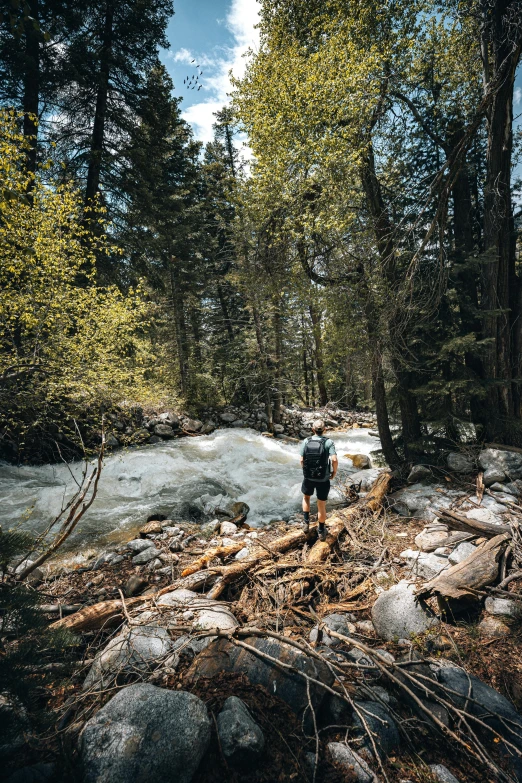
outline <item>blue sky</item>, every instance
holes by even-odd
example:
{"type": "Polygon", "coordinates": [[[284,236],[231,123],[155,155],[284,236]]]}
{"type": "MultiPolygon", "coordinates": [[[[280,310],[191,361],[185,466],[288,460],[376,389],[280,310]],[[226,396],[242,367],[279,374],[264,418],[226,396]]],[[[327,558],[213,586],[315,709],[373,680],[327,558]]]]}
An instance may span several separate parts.
{"type": "Polygon", "coordinates": [[[244,69],[244,53],[251,47],[255,49],[259,40],[255,26],[258,20],[258,9],[257,0],[175,0],[175,14],[170,22],[168,30],[170,50],[162,53],[162,59],[174,81],[175,95],[183,97],[182,110],[184,118],[192,125],[196,138],[206,142],[212,139],[213,114],[227,102],[227,94],[230,89],[229,71],[240,77],[244,69]],[[195,65],[190,63],[194,58],[204,74],[199,77],[200,90],[187,90],[183,83],[184,78],[195,73],[195,65]]]}

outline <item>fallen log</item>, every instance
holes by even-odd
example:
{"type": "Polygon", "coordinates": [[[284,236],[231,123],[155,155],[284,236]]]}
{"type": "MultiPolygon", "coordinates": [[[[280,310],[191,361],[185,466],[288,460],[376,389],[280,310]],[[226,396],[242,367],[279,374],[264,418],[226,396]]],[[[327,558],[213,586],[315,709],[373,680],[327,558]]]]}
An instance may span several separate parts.
{"type": "Polygon", "coordinates": [[[475,598],[477,590],[494,583],[498,577],[500,559],[510,539],[510,535],[506,533],[495,537],[478,547],[474,552],[461,562],[442,572],[436,577],[421,587],[415,594],[420,598],[425,598],[434,595],[444,599],[452,599],[475,598]]]}
{"type": "MultiPolygon", "coordinates": [[[[69,616],[53,622],[50,627],[55,629],[62,628],[66,628],[75,632],[80,632],[96,630],[112,622],[116,619],[122,618],[124,614],[124,608],[121,600],[117,599],[98,603],[87,607],[69,616]]],[[[147,596],[125,599],[125,607],[133,606],[147,601],[147,596]]]]}
{"type": "Polygon", "coordinates": [[[216,558],[224,559],[227,557],[235,555],[245,547],[245,542],[241,541],[232,545],[215,547],[209,550],[201,557],[194,561],[181,573],[181,577],[185,577],[197,572],[207,566],[216,558]]]}
{"type": "Polygon", "coordinates": [[[340,535],[349,525],[351,519],[356,516],[364,509],[373,512],[377,512],[381,510],[383,500],[389,487],[392,475],[388,472],[383,472],[378,477],[366,497],[348,508],[337,512],[328,519],[326,541],[317,541],[311,549],[307,558],[307,562],[312,563],[323,562],[328,558],[340,535]]]}
{"type": "Polygon", "coordinates": [[[511,526],[502,524],[497,524],[476,520],[449,510],[441,510],[439,513],[439,518],[449,526],[455,529],[464,531],[489,538],[493,538],[501,534],[508,534],[511,536],[512,531],[511,526]]]}

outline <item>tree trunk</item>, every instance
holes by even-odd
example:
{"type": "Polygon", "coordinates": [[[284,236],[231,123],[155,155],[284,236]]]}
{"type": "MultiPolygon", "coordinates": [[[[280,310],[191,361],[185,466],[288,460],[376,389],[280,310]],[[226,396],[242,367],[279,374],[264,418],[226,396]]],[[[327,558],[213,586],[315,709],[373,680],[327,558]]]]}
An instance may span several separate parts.
{"type": "Polygon", "coordinates": [[[328,402],[328,398],[325,380],[322,344],[322,338],[320,316],[312,303],[310,303],[309,310],[312,323],[312,328],[315,347],[315,357],[316,373],[319,397],[321,406],[325,406],[328,402]]]}
{"type": "Polygon", "coordinates": [[[188,339],[185,315],[185,304],[183,294],[175,265],[177,260],[172,258],[171,273],[171,290],[175,327],[180,379],[180,392],[187,399],[189,392],[189,385],[190,375],[189,360],[188,339]]]}
{"type": "Polygon", "coordinates": [[[99,190],[105,130],[108,102],[108,96],[112,55],[114,14],[115,8],[115,0],[107,0],[104,25],[103,38],[101,44],[101,49],[95,112],[91,142],[89,162],[85,195],[85,207],[91,207],[99,190]]]}
{"type": "Polygon", "coordinates": [[[392,438],[389,420],[382,364],[382,357],[377,349],[374,353],[372,364],[372,378],[375,401],[378,430],[384,457],[389,466],[393,468],[401,463],[398,455],[392,438]]]}
{"type": "MultiPolygon", "coordinates": [[[[36,26],[39,22],[39,9],[38,0],[30,0],[29,5],[31,18],[25,18],[25,66],[23,84],[23,110],[24,114],[23,127],[24,138],[28,145],[26,166],[28,173],[35,175],[37,162],[37,147],[39,100],[40,63],[40,33],[36,26]]],[[[34,184],[34,178],[31,178],[28,184],[28,192],[32,191],[34,184]]]]}
{"type": "Polygon", "coordinates": [[[229,314],[227,302],[225,296],[222,285],[218,282],[217,287],[218,296],[228,337],[228,341],[232,341],[234,337],[233,329],[229,314]]]}
{"type": "Polygon", "coordinates": [[[282,324],[280,307],[277,301],[274,304],[274,312],[273,321],[275,344],[274,371],[274,392],[273,415],[274,423],[281,424],[282,388],[282,375],[281,371],[282,351],[282,324]]]}
{"type": "Polygon", "coordinates": [[[263,393],[265,401],[265,410],[267,418],[269,431],[273,431],[273,423],[274,425],[271,394],[271,382],[262,327],[260,315],[256,305],[252,302],[252,312],[254,321],[256,337],[259,353],[259,359],[263,375],[262,382],[264,386],[263,393]]]}
{"type": "Polygon", "coordinates": [[[487,170],[484,191],[484,237],[485,259],[483,264],[481,308],[483,312],[483,339],[489,340],[484,359],[485,376],[489,383],[488,400],[490,410],[486,430],[488,436],[495,432],[495,418],[512,416],[514,412],[512,381],[513,367],[518,368],[518,357],[513,361],[512,327],[520,318],[517,290],[510,298],[510,284],[516,282],[511,191],[513,99],[514,80],[522,45],[522,24],[516,24],[516,15],[521,13],[515,0],[497,0],[488,15],[484,30],[483,52],[486,83],[493,79],[500,79],[501,83],[494,97],[488,116],[487,170]],[[514,24],[510,26],[509,17],[514,14],[514,24]]]}

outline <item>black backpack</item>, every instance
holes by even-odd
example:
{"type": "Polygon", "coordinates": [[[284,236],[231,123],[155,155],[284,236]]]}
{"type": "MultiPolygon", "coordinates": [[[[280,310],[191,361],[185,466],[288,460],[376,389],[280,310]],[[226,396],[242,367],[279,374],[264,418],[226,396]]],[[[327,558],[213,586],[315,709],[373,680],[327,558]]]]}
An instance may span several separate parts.
{"type": "Polygon", "coordinates": [[[328,477],[329,457],[329,453],[324,446],[328,438],[322,437],[319,439],[308,439],[305,444],[303,456],[303,472],[305,478],[313,480],[324,480],[328,477]]]}

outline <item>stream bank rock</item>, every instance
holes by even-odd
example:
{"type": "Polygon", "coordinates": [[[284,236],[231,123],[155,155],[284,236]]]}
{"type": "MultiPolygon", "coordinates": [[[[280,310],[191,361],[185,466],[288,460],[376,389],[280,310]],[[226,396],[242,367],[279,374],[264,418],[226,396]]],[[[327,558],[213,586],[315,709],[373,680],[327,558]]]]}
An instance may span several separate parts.
{"type": "Polygon", "coordinates": [[[148,684],[135,684],[124,689],[118,693],[87,722],[80,737],[80,748],[85,783],[128,783],[132,781],[153,781],[157,783],[190,783],[208,746],[210,739],[210,722],[205,704],[196,696],[182,691],[170,691],[148,684]]]}
{"type": "Polygon", "coordinates": [[[372,620],[377,635],[388,641],[399,639],[409,639],[412,635],[422,633],[437,626],[439,622],[438,618],[434,615],[425,603],[415,597],[415,585],[403,579],[396,585],[379,595],[372,609],[372,620]]]}
{"type": "Polygon", "coordinates": [[[147,672],[151,671],[164,660],[173,649],[172,641],[167,631],[163,628],[151,625],[145,625],[134,628],[127,629],[110,641],[105,648],[97,654],[84,682],[83,688],[84,692],[94,687],[101,688],[110,683],[120,674],[127,674],[134,671],[147,672]]]}
{"type": "MultiPolygon", "coordinates": [[[[247,637],[244,642],[253,647],[260,653],[275,659],[274,663],[244,649],[225,639],[216,639],[197,657],[188,673],[188,682],[196,682],[200,677],[211,678],[225,672],[244,673],[252,684],[262,686],[270,693],[277,696],[285,702],[299,718],[309,718],[310,709],[305,679],[297,674],[277,666],[275,662],[280,661],[331,687],[334,677],[326,664],[311,657],[291,646],[270,638],[247,637]]],[[[310,682],[310,699],[315,711],[319,708],[325,696],[326,690],[310,682]]]]}
{"type": "Polygon", "coordinates": [[[265,740],[262,730],[252,717],[247,707],[242,700],[235,696],[230,696],[225,702],[222,709],[217,718],[217,727],[221,748],[226,759],[235,766],[242,767],[255,764],[264,750],[265,740]]]}
{"type": "Polygon", "coordinates": [[[357,783],[374,783],[377,779],[368,765],[361,757],[346,744],[339,742],[330,742],[327,746],[327,753],[330,761],[344,772],[347,780],[355,781],[357,783]]]}

